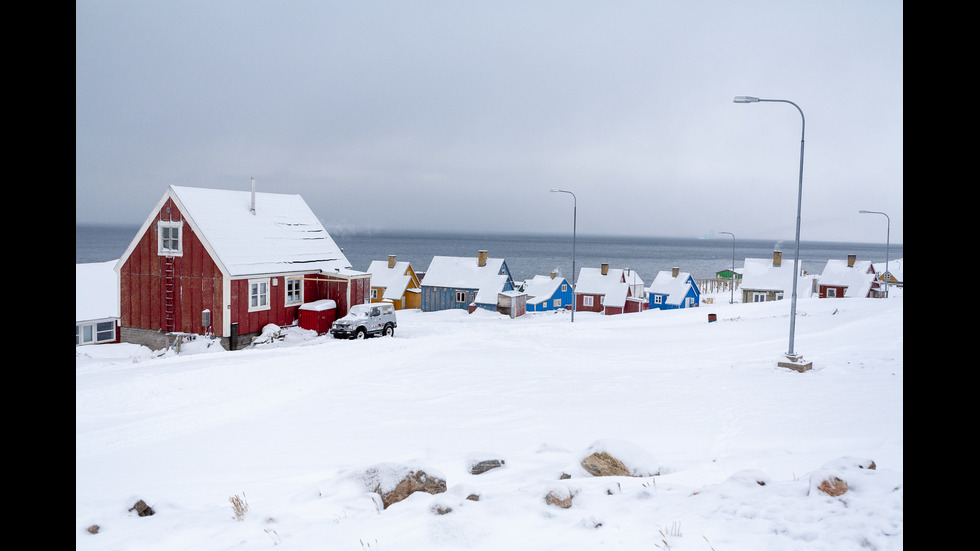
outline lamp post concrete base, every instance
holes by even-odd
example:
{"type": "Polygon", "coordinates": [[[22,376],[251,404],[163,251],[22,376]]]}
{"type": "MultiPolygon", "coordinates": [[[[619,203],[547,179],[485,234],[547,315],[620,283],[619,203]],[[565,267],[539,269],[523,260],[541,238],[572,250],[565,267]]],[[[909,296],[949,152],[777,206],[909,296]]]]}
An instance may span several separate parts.
{"type": "Polygon", "coordinates": [[[793,356],[786,355],[787,361],[778,362],[778,366],[794,370],[801,373],[812,369],[812,362],[804,362],[803,357],[799,355],[793,356]]]}

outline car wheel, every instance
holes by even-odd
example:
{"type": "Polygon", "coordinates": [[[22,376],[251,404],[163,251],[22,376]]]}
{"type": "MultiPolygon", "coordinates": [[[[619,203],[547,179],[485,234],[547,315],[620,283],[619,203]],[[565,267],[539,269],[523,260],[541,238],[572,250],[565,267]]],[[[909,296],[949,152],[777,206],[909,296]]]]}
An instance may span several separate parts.
{"type": "Polygon", "coordinates": [[[358,328],[355,334],[355,339],[360,340],[365,339],[367,335],[366,334],[366,330],[363,328],[358,328]]]}
{"type": "Polygon", "coordinates": [[[393,326],[389,324],[390,325],[386,325],[383,331],[383,335],[389,337],[393,336],[394,332],[394,328],[393,326]]]}

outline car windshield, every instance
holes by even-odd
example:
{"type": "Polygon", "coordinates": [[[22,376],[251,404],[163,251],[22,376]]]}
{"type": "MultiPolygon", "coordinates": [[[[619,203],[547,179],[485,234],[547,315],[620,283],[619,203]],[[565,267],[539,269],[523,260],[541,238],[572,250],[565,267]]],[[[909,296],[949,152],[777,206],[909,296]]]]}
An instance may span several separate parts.
{"type": "MultiPolygon", "coordinates": [[[[368,316],[372,315],[372,310],[378,310],[377,308],[363,307],[353,306],[350,311],[350,315],[357,318],[370,317],[368,316]]],[[[378,313],[374,315],[379,315],[378,313]]]]}

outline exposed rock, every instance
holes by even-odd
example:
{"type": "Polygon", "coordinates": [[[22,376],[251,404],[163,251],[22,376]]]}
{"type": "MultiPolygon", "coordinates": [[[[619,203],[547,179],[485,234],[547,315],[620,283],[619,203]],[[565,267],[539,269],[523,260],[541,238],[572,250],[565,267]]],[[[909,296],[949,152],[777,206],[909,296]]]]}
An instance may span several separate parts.
{"type": "Polygon", "coordinates": [[[439,515],[447,514],[453,511],[452,507],[447,506],[443,505],[437,505],[432,508],[433,512],[439,515]]]}
{"type": "Polygon", "coordinates": [[[150,507],[142,500],[138,500],[129,510],[131,512],[135,510],[140,517],[155,515],[155,511],[150,507]]]}
{"type": "Polygon", "coordinates": [[[624,476],[639,477],[658,476],[661,470],[657,461],[645,450],[628,441],[613,439],[596,440],[581,456],[580,466],[587,472],[593,476],[624,476]]]}
{"type": "Polygon", "coordinates": [[[633,476],[629,469],[619,460],[606,452],[600,451],[592,454],[584,458],[581,462],[581,466],[588,472],[594,476],[633,476]]]}
{"type": "Polygon", "coordinates": [[[571,475],[567,473],[564,472],[563,471],[559,477],[560,480],[570,479],[571,477],[571,475]]]}
{"type": "MultiPolygon", "coordinates": [[[[422,491],[431,494],[436,494],[445,492],[447,488],[446,481],[436,476],[431,476],[421,470],[411,470],[391,489],[386,489],[380,481],[376,483],[372,490],[380,495],[384,509],[395,503],[402,501],[414,492],[422,491]]],[[[374,476],[370,471],[368,476],[374,476]]]]}
{"type": "Polygon", "coordinates": [[[471,466],[470,469],[471,474],[481,474],[490,470],[503,466],[506,462],[502,459],[491,459],[480,461],[471,466]]]}
{"type": "Polygon", "coordinates": [[[848,487],[847,482],[835,476],[831,476],[821,482],[818,486],[819,490],[831,496],[836,497],[841,495],[848,491],[848,487]]]}
{"type": "Polygon", "coordinates": [[[100,529],[99,525],[95,524],[93,524],[86,529],[89,533],[93,534],[97,534],[98,533],[100,529]]]}
{"type": "Polygon", "coordinates": [[[475,501],[479,501],[480,497],[479,495],[475,493],[470,493],[466,498],[466,500],[475,501]]]}
{"type": "Polygon", "coordinates": [[[573,495],[569,494],[563,497],[558,495],[558,492],[552,491],[546,495],[545,500],[547,504],[551,505],[555,505],[562,508],[566,509],[572,507],[572,499],[573,495]]]}

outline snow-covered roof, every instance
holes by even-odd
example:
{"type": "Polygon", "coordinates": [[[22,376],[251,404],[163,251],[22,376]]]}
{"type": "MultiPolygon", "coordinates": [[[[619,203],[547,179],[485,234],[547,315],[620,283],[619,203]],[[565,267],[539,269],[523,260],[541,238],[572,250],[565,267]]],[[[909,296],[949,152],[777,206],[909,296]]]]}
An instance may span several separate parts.
{"type": "Polygon", "coordinates": [[[678,275],[674,278],[672,270],[659,272],[647,290],[651,294],[659,294],[666,295],[665,303],[673,305],[679,305],[681,304],[691,288],[691,275],[687,272],[678,272],[678,275]]]}
{"type": "Polygon", "coordinates": [[[875,272],[871,261],[855,261],[853,266],[849,267],[846,260],[829,259],[818,279],[820,285],[835,286],[841,286],[846,287],[844,296],[863,298],[867,296],[875,279],[875,272]]]}
{"type": "Polygon", "coordinates": [[[119,318],[118,277],[114,269],[117,260],[107,262],[76,264],[76,322],[83,322],[119,318]]]}
{"type": "Polygon", "coordinates": [[[472,257],[458,257],[434,256],[420,284],[423,286],[438,287],[476,289],[477,293],[474,302],[482,304],[496,304],[498,293],[504,290],[509,278],[503,259],[493,258],[487,258],[484,265],[480,267],[478,258],[472,257]]]}
{"type": "Polygon", "coordinates": [[[532,279],[527,281],[524,290],[528,297],[527,304],[538,304],[542,302],[550,300],[561,285],[566,282],[565,278],[557,275],[553,278],[549,275],[535,275],[532,279]]]}
{"type": "Polygon", "coordinates": [[[606,275],[603,275],[601,269],[584,267],[580,271],[575,287],[575,294],[584,294],[605,295],[603,306],[621,307],[625,305],[629,287],[623,280],[623,269],[608,268],[606,275]]]}
{"type": "Polygon", "coordinates": [[[254,192],[255,213],[250,212],[253,194],[249,191],[224,190],[176,186],[171,186],[144,226],[144,230],[157,219],[159,210],[168,197],[172,197],[194,231],[210,250],[218,263],[231,277],[286,272],[312,272],[319,271],[349,275],[362,273],[351,269],[349,261],[300,195],[254,192]]]}
{"type": "MultiPolygon", "coordinates": [[[[782,259],[780,266],[773,266],[773,258],[746,258],[744,264],[742,272],[743,276],[740,289],[769,290],[791,292],[793,285],[793,260],[782,259]]],[[[797,285],[798,289],[804,289],[804,281],[808,277],[800,276],[797,285]]]]}
{"type": "Polygon", "coordinates": [[[411,281],[411,276],[407,275],[410,265],[408,261],[399,261],[395,262],[393,267],[389,267],[388,261],[376,261],[371,262],[367,271],[371,276],[371,286],[384,288],[384,294],[383,299],[398,300],[402,297],[411,281]]]}
{"type": "Polygon", "coordinates": [[[304,304],[299,307],[299,310],[318,311],[323,311],[336,308],[336,301],[329,299],[321,299],[316,301],[304,304]]]}

